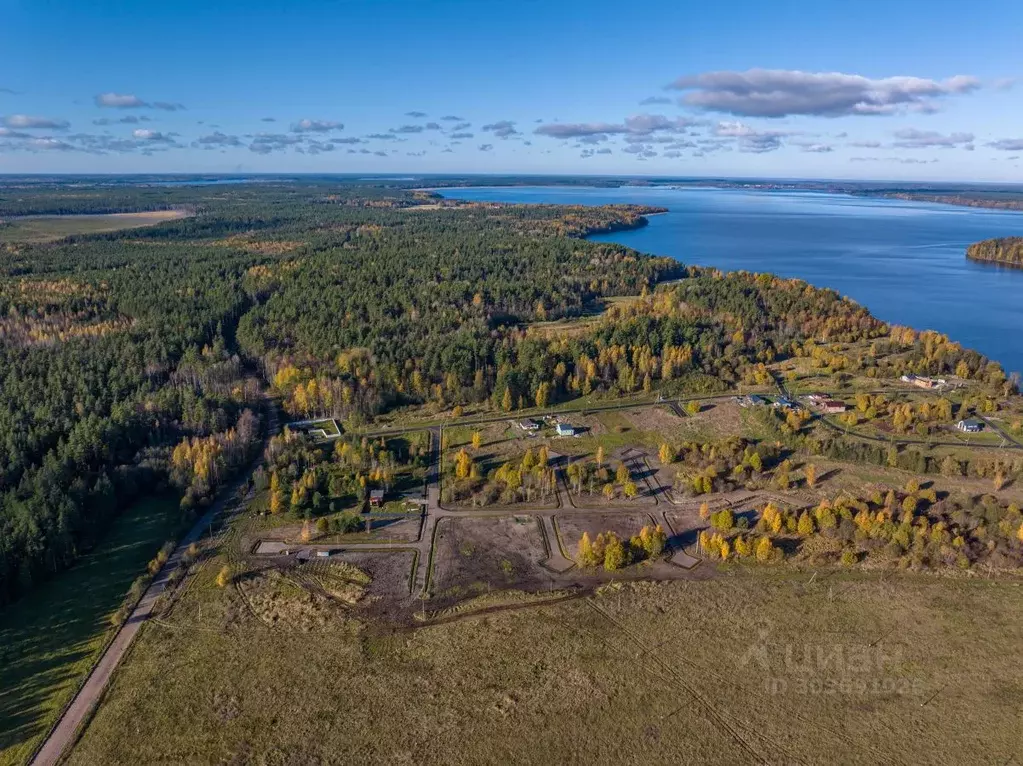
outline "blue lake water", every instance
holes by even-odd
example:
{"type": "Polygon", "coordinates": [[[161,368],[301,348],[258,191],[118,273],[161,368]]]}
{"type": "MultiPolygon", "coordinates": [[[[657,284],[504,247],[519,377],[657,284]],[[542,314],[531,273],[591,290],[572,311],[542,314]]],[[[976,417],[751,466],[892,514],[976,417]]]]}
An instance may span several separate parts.
{"type": "Polygon", "coordinates": [[[1023,213],[807,192],[710,189],[505,187],[443,190],[446,197],[480,201],[583,204],[633,203],[666,207],[670,213],[650,217],[650,225],[641,229],[594,236],[592,240],[617,242],[647,253],[671,256],[684,263],[734,270],[764,271],[834,289],[867,307],[878,319],[919,329],[935,329],[1003,364],[1007,371],[1023,371],[1023,270],[976,263],[965,259],[966,245],[985,238],[1010,235],[1023,236],[1023,213]]]}

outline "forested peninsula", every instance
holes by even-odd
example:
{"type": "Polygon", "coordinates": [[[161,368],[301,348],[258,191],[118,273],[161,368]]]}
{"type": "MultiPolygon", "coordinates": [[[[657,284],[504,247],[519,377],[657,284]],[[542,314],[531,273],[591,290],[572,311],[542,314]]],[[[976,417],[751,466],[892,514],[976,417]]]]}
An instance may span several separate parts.
{"type": "Polygon", "coordinates": [[[985,240],[972,244],[967,248],[966,255],[971,260],[1004,264],[1023,268],[1023,237],[1005,237],[985,240]]]}

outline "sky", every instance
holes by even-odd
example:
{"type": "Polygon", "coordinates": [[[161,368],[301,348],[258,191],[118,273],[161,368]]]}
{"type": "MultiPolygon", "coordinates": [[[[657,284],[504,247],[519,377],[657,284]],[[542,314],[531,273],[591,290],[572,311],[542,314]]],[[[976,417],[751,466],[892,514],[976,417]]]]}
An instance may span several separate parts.
{"type": "Polygon", "coordinates": [[[1023,56],[1018,54],[1023,2],[918,0],[669,2],[418,0],[250,2],[177,0],[171,3],[82,0],[0,0],[0,173],[504,173],[979,181],[1023,181],[1023,56]]]}

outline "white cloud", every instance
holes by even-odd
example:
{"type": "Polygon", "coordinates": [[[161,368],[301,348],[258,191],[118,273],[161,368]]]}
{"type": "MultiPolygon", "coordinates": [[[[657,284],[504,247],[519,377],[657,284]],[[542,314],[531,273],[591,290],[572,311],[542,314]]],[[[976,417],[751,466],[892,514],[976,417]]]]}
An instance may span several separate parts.
{"type": "Polygon", "coordinates": [[[981,87],[980,81],[973,76],[959,75],[943,80],[904,76],[875,79],[837,72],[815,73],[792,70],[751,69],[746,71],[717,71],[679,78],[667,87],[686,92],[679,101],[683,104],[705,110],[749,117],[782,117],[792,115],[810,115],[830,117],[853,115],[886,115],[906,111],[931,112],[937,109],[936,100],[953,95],[970,93],[981,87]]]}
{"type": "Polygon", "coordinates": [[[344,129],[344,125],[340,122],[325,120],[302,119],[296,123],[291,127],[292,132],[300,133],[305,132],[327,132],[344,129]]]}
{"type": "Polygon", "coordinates": [[[47,118],[22,114],[14,114],[4,118],[3,123],[6,127],[16,129],[36,129],[65,130],[71,125],[67,120],[47,118]]]}
{"type": "Polygon", "coordinates": [[[129,94],[120,94],[109,92],[95,96],[95,102],[97,106],[108,108],[141,108],[149,106],[145,101],[135,95],[129,94]]]}

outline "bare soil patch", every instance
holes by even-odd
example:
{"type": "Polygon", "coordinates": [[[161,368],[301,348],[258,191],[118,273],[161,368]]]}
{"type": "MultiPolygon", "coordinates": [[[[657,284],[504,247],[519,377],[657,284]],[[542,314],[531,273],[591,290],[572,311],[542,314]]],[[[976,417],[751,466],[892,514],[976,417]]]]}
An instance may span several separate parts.
{"type": "Polygon", "coordinates": [[[537,519],[527,516],[511,517],[495,518],[445,518],[438,523],[431,584],[431,591],[441,597],[459,597],[500,588],[535,586],[549,581],[539,564],[547,557],[537,519]]]}
{"type": "Polygon", "coordinates": [[[651,407],[628,411],[628,418],[638,430],[662,433],[670,439],[685,424],[686,419],[678,415],[666,406],[651,407]]]}
{"type": "Polygon", "coordinates": [[[721,440],[742,433],[741,408],[731,399],[708,402],[701,402],[701,412],[686,417],[674,434],[675,439],[687,441],[710,442],[721,440]]]}
{"type": "Polygon", "coordinates": [[[347,551],[336,555],[337,560],[353,565],[370,576],[371,580],[366,586],[366,597],[360,605],[371,609],[385,608],[408,600],[412,568],[416,555],[414,550],[379,550],[375,551],[347,551]]]}

